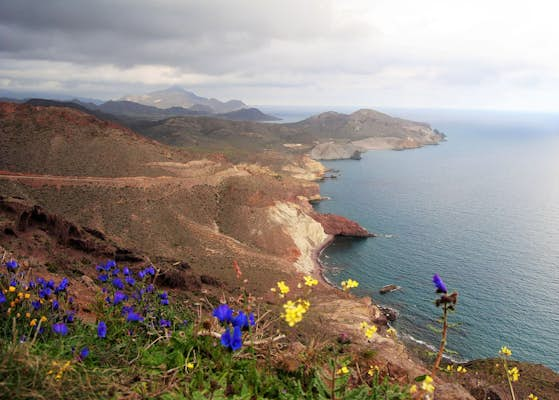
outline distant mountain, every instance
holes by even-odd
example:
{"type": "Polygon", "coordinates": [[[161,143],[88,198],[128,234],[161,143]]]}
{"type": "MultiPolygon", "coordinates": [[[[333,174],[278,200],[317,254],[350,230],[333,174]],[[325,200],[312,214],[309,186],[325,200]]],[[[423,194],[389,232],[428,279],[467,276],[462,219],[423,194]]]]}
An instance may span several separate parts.
{"type": "Polygon", "coordinates": [[[77,103],[91,110],[98,111],[120,117],[139,119],[159,120],[171,117],[186,116],[209,116],[223,119],[227,119],[241,121],[274,121],[279,119],[273,116],[265,114],[255,108],[246,108],[226,113],[213,113],[210,107],[203,105],[195,105],[189,108],[178,107],[160,108],[146,105],[130,101],[121,100],[119,101],[109,101],[99,105],[95,105],[91,103],[77,103]]]}
{"type": "Polygon", "coordinates": [[[2,101],[19,102],[21,103],[31,99],[39,98],[44,99],[49,99],[59,101],[71,101],[75,102],[77,100],[81,102],[97,104],[103,103],[103,100],[98,99],[94,98],[82,97],[78,97],[66,94],[56,93],[50,93],[30,91],[23,91],[19,92],[4,90],[0,89],[0,98],[2,98],[2,101]]]}
{"type": "Polygon", "coordinates": [[[205,110],[211,110],[212,113],[226,113],[246,108],[246,104],[239,100],[231,100],[224,102],[214,98],[209,99],[199,96],[192,92],[187,91],[177,86],[173,86],[167,89],[153,92],[142,95],[132,95],[126,96],[121,99],[159,108],[165,109],[173,107],[177,107],[188,108],[196,106],[195,110],[199,110],[199,106],[206,106],[205,110]]]}
{"type": "Polygon", "coordinates": [[[277,121],[281,120],[281,119],[271,115],[265,114],[256,108],[245,108],[242,109],[226,113],[216,115],[216,117],[237,121],[277,121]]]}

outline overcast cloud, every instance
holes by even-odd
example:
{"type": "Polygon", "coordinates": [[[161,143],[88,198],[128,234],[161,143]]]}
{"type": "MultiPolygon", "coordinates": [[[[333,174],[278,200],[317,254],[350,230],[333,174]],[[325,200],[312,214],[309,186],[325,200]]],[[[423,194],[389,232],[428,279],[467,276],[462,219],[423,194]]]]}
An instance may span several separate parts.
{"type": "Polygon", "coordinates": [[[550,1],[417,1],[285,1],[161,1],[0,0],[0,89],[14,91],[56,92],[103,99],[118,98],[125,94],[141,93],[177,84],[205,96],[223,99],[239,98],[251,104],[341,105],[559,110],[559,25],[555,22],[559,9],[550,1]]]}

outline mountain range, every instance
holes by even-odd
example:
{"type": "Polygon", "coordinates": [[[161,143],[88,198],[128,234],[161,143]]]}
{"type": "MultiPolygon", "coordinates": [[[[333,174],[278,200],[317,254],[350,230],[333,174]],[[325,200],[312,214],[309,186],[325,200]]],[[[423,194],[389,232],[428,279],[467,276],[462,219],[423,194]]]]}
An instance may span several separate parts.
{"type": "Polygon", "coordinates": [[[210,113],[226,113],[243,109],[248,107],[245,103],[239,100],[231,100],[224,102],[214,98],[207,98],[199,96],[178,86],[173,86],[169,88],[139,95],[129,95],[125,96],[120,100],[130,101],[148,106],[152,106],[163,109],[167,109],[173,107],[180,107],[209,114],[210,113]]]}

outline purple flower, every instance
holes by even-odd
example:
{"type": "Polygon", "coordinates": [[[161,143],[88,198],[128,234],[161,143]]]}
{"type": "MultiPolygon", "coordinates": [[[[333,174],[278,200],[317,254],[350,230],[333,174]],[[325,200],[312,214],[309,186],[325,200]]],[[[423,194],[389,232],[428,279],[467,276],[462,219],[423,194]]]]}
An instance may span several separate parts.
{"type": "Polygon", "coordinates": [[[145,278],[146,274],[147,273],[143,270],[140,270],[138,273],[138,275],[139,279],[143,280],[145,278]]]}
{"type": "Polygon", "coordinates": [[[128,296],[124,293],[119,291],[116,291],[114,295],[113,304],[114,305],[116,305],[122,302],[123,301],[127,300],[128,296]]]}
{"type": "Polygon", "coordinates": [[[152,276],[156,275],[155,274],[155,270],[153,266],[154,265],[151,265],[144,270],[147,274],[148,274],[152,276]]]}
{"type": "Polygon", "coordinates": [[[28,288],[30,289],[34,289],[36,287],[36,283],[34,281],[30,281],[29,284],[28,288]]]}
{"type": "Polygon", "coordinates": [[[239,311],[237,316],[233,318],[232,318],[231,322],[233,326],[237,326],[241,328],[241,329],[246,328],[248,328],[249,324],[247,315],[242,311],[239,311]]]}
{"type": "Polygon", "coordinates": [[[59,285],[56,287],[55,292],[56,294],[62,291],[65,291],[69,283],[69,279],[65,277],[66,278],[63,278],[59,285]]]}
{"type": "Polygon", "coordinates": [[[32,303],[31,303],[34,309],[35,310],[39,310],[37,309],[41,308],[41,302],[38,300],[34,300],[36,301],[32,301],[32,303]]]}
{"type": "Polygon", "coordinates": [[[49,280],[46,284],[47,288],[54,290],[55,288],[55,284],[54,280],[50,279],[52,280],[49,280]]]}
{"type": "Polygon", "coordinates": [[[80,351],[79,355],[79,359],[82,360],[86,358],[89,354],[90,352],[88,347],[86,346],[80,351]]]}
{"type": "Polygon", "coordinates": [[[149,293],[153,292],[155,289],[154,285],[153,284],[149,284],[146,288],[146,292],[149,293]]]}
{"type": "Polygon", "coordinates": [[[10,282],[10,286],[12,286],[17,287],[18,285],[18,281],[15,279],[11,279],[10,282]]]}
{"type": "Polygon", "coordinates": [[[41,298],[45,298],[49,297],[51,293],[51,289],[47,287],[39,291],[39,297],[41,298]]]}
{"type": "Polygon", "coordinates": [[[226,304],[220,304],[219,306],[214,309],[212,315],[218,319],[221,323],[230,322],[232,318],[232,309],[226,304]]]}
{"type": "Polygon", "coordinates": [[[59,302],[57,300],[53,300],[52,305],[52,310],[57,311],[59,308],[59,302]]]}
{"type": "Polygon", "coordinates": [[[162,319],[159,321],[160,327],[164,327],[171,328],[171,322],[168,320],[162,319]]]}
{"type": "Polygon", "coordinates": [[[447,293],[447,289],[443,281],[438,274],[435,274],[432,280],[436,288],[436,293],[447,293]]]}
{"type": "Polygon", "coordinates": [[[2,291],[0,291],[0,304],[6,302],[7,300],[7,299],[2,291]]]}
{"type": "Polygon", "coordinates": [[[126,276],[126,279],[125,280],[128,285],[133,286],[134,286],[136,282],[134,278],[131,276],[126,276]]]}
{"type": "Polygon", "coordinates": [[[68,328],[65,323],[61,322],[52,325],[52,331],[57,334],[63,336],[67,335],[68,333],[68,328]]]}
{"type": "Polygon", "coordinates": [[[130,275],[130,271],[128,267],[124,267],[123,269],[123,273],[125,276],[129,276],[130,275]]]}
{"type": "Polygon", "coordinates": [[[74,321],[75,316],[75,312],[73,311],[69,311],[66,316],[66,318],[65,318],[67,323],[73,323],[74,321]]]}
{"type": "Polygon", "coordinates": [[[114,278],[112,281],[113,286],[118,289],[123,290],[124,288],[124,284],[121,279],[117,278],[114,278]]]}
{"type": "Polygon", "coordinates": [[[15,260],[11,260],[5,263],[5,264],[8,270],[13,271],[18,268],[19,265],[18,264],[15,260]]]}
{"type": "Polygon", "coordinates": [[[134,311],[134,307],[132,306],[123,306],[121,312],[123,316],[129,313],[134,311]]]}
{"type": "Polygon", "coordinates": [[[104,321],[100,321],[98,324],[97,330],[97,334],[99,338],[105,338],[107,333],[107,327],[105,322],[104,321]]]}
{"type": "Polygon", "coordinates": [[[144,318],[142,316],[138,314],[133,312],[129,312],[127,316],[127,322],[143,322],[144,318]]]}
{"type": "Polygon", "coordinates": [[[166,306],[170,305],[169,304],[169,301],[166,299],[164,299],[160,301],[160,304],[166,306]]]}
{"type": "Polygon", "coordinates": [[[98,276],[98,280],[104,283],[105,281],[106,283],[109,277],[108,274],[101,274],[98,276]]]}
{"type": "Polygon", "coordinates": [[[36,279],[37,284],[38,284],[44,287],[45,283],[46,283],[44,279],[45,278],[40,277],[36,279]]]}
{"type": "Polygon", "coordinates": [[[231,337],[230,329],[228,326],[225,331],[221,337],[221,344],[225,347],[229,347],[233,351],[239,350],[242,346],[242,342],[241,329],[238,325],[233,328],[233,334],[231,337]]]}
{"type": "Polygon", "coordinates": [[[113,260],[108,260],[106,263],[105,268],[108,272],[111,268],[116,267],[116,262],[113,260]]]}

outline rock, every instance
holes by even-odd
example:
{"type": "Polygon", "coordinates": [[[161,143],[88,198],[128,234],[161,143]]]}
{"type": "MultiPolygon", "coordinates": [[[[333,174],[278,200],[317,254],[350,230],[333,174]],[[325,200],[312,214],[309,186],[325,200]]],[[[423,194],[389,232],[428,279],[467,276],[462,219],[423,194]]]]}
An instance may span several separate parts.
{"type": "Polygon", "coordinates": [[[398,317],[398,311],[392,308],[385,306],[378,306],[384,316],[391,322],[395,321],[398,317]]]}
{"type": "Polygon", "coordinates": [[[357,160],[361,159],[361,152],[358,147],[351,143],[344,143],[346,144],[331,142],[321,143],[317,145],[312,149],[310,153],[310,157],[315,160],[327,160],[348,159],[352,159],[357,160]]]}
{"type": "Polygon", "coordinates": [[[313,218],[322,225],[325,232],[327,234],[338,236],[353,237],[364,238],[376,236],[369,232],[357,223],[344,217],[333,214],[325,214],[313,213],[313,218]]]}
{"type": "Polygon", "coordinates": [[[116,262],[140,262],[145,260],[142,256],[136,254],[132,251],[128,249],[121,248],[117,248],[114,254],[114,258],[116,262]]]}

